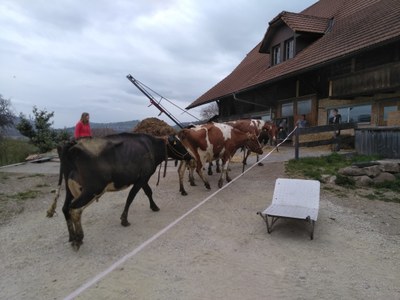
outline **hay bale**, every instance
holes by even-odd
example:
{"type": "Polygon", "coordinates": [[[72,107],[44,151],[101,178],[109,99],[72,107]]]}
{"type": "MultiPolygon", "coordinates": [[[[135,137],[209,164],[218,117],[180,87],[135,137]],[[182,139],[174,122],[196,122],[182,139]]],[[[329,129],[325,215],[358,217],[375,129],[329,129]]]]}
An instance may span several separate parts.
{"type": "Polygon", "coordinates": [[[399,126],[400,124],[400,111],[391,111],[393,112],[389,112],[388,115],[387,125],[390,126],[399,126]]]}
{"type": "Polygon", "coordinates": [[[301,135],[299,137],[299,142],[301,143],[306,142],[310,142],[322,140],[327,140],[332,138],[333,136],[333,132],[323,132],[321,133],[316,133],[301,135]]]}
{"type": "Polygon", "coordinates": [[[172,135],[177,133],[175,129],[162,120],[160,120],[156,118],[147,118],[138,123],[134,129],[132,131],[136,133],[144,133],[159,137],[164,136],[172,135]]]}

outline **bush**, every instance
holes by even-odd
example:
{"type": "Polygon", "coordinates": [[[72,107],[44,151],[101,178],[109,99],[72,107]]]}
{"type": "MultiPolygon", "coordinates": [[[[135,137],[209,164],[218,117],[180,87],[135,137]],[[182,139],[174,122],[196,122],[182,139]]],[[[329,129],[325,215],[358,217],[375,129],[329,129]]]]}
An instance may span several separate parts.
{"type": "Polygon", "coordinates": [[[27,156],[33,153],[38,153],[38,148],[26,141],[3,138],[4,139],[0,139],[0,166],[23,162],[27,156]]]}
{"type": "Polygon", "coordinates": [[[345,176],[338,174],[337,173],[335,183],[338,185],[345,187],[354,187],[355,185],[355,180],[353,178],[345,176]]]}
{"type": "Polygon", "coordinates": [[[38,147],[40,153],[44,153],[54,148],[56,145],[58,137],[57,136],[57,132],[51,128],[52,124],[50,120],[54,117],[54,112],[47,112],[47,110],[40,110],[35,106],[33,107],[34,121],[30,120],[21,113],[20,116],[20,123],[15,126],[20,132],[23,135],[29,138],[32,144],[38,147]]]}

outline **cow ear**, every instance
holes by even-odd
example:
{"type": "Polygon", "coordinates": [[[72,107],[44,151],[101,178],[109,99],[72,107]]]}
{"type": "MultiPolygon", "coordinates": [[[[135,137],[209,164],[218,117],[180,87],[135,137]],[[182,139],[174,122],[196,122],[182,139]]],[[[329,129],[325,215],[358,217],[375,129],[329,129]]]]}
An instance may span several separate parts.
{"type": "Polygon", "coordinates": [[[174,135],[169,135],[168,138],[168,143],[172,145],[176,145],[177,141],[176,143],[176,136],[174,135]]]}
{"type": "Polygon", "coordinates": [[[123,141],[110,141],[110,142],[113,147],[117,147],[122,145],[123,143],[123,141]]]}
{"type": "Polygon", "coordinates": [[[105,145],[99,149],[100,151],[101,152],[108,151],[112,150],[111,151],[115,148],[121,146],[123,143],[123,141],[114,141],[111,140],[107,141],[105,145]]]}
{"type": "Polygon", "coordinates": [[[178,132],[178,137],[180,140],[184,140],[186,137],[186,132],[191,129],[183,129],[178,132]]]}

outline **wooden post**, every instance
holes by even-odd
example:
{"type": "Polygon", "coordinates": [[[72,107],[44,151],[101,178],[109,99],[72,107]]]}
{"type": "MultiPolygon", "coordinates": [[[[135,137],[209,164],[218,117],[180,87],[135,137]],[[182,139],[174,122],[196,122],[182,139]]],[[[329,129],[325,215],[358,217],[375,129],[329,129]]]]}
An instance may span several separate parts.
{"type": "Polygon", "coordinates": [[[298,128],[296,128],[295,133],[295,158],[296,160],[299,159],[299,132],[298,128]]]}

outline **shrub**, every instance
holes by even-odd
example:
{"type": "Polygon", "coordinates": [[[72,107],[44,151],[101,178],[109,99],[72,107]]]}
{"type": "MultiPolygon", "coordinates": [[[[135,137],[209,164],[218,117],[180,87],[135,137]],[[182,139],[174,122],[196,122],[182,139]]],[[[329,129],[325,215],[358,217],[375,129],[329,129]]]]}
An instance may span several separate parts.
{"type": "Polygon", "coordinates": [[[0,166],[22,162],[26,160],[24,159],[30,154],[38,152],[38,148],[26,141],[9,139],[5,138],[0,140],[0,166]]]}
{"type": "Polygon", "coordinates": [[[342,176],[344,175],[337,174],[336,177],[335,183],[338,185],[346,187],[354,187],[355,185],[355,180],[353,178],[346,176],[342,176]]]}

